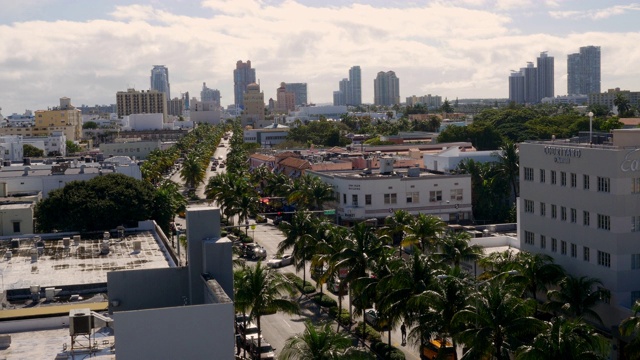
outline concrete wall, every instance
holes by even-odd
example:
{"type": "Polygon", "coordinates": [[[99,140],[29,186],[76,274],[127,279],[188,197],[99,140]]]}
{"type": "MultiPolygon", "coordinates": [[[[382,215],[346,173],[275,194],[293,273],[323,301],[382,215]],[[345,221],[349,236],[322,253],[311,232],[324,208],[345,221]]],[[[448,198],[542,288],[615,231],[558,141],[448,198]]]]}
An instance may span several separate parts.
{"type": "Polygon", "coordinates": [[[120,312],[114,314],[116,351],[118,360],[161,359],[234,359],[234,336],[233,321],[234,311],[233,302],[224,304],[216,304],[134,311],[120,312]],[[221,324],[230,324],[222,327],[221,324]]]}
{"type": "Polygon", "coordinates": [[[187,278],[187,268],[164,268],[162,269],[153,269],[118,271],[114,271],[107,273],[108,294],[110,303],[109,308],[109,313],[134,310],[183,306],[188,297],[187,278]],[[113,306],[115,301],[119,302],[117,306],[113,306]]]}
{"type": "MultiPolygon", "coordinates": [[[[198,207],[191,207],[187,209],[186,216],[189,231],[187,232],[188,250],[189,274],[189,282],[190,304],[202,304],[204,301],[204,292],[201,275],[205,270],[205,262],[204,257],[203,242],[210,240],[214,241],[220,238],[220,210],[203,206],[198,207]]],[[[232,267],[230,265],[226,270],[227,272],[231,271],[232,267]]],[[[215,276],[214,272],[210,273],[215,276]]]]}

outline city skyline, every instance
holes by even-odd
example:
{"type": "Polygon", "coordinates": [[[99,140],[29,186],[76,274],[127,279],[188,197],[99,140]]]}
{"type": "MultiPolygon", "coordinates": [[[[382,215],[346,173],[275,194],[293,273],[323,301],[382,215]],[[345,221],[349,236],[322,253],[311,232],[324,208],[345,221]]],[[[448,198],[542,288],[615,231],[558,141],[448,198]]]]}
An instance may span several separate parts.
{"type": "Polygon", "coordinates": [[[544,50],[555,57],[554,80],[555,95],[567,94],[567,56],[583,46],[601,45],[601,91],[615,87],[638,91],[640,50],[627,46],[640,40],[634,20],[640,11],[640,4],[611,1],[604,7],[600,1],[467,0],[411,2],[372,0],[363,1],[261,0],[207,0],[189,7],[182,2],[160,3],[150,0],[98,0],[89,4],[67,0],[28,0],[19,4],[2,1],[3,11],[0,15],[0,36],[3,40],[0,55],[0,105],[5,115],[55,106],[57,98],[69,96],[76,106],[115,103],[115,93],[129,88],[148,90],[150,68],[157,63],[171,69],[171,85],[176,93],[198,92],[204,80],[222,93],[223,107],[234,102],[232,71],[238,59],[251,60],[267,98],[274,98],[279,83],[308,83],[310,103],[331,103],[333,92],[349,67],[358,64],[362,70],[362,103],[373,103],[373,80],[380,70],[393,69],[402,81],[400,85],[400,100],[413,95],[439,94],[444,98],[508,98],[505,71],[517,64],[525,64],[544,50]]]}

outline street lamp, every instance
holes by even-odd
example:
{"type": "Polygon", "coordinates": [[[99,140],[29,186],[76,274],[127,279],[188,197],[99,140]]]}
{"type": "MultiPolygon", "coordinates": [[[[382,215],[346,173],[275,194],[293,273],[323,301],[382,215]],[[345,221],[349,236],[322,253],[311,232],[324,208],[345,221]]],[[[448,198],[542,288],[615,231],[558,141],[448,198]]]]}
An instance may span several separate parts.
{"type": "Polygon", "coordinates": [[[593,133],[592,129],[592,125],[594,113],[590,111],[587,115],[588,115],[590,120],[589,125],[589,144],[592,144],[592,133],[593,133]]]}

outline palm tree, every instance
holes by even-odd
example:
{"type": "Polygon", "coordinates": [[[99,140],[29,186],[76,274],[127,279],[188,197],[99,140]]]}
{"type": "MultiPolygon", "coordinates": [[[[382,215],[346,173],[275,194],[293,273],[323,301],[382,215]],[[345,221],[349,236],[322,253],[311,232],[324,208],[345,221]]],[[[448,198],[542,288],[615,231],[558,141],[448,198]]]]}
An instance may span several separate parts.
{"type": "Polygon", "coordinates": [[[436,248],[436,240],[439,235],[443,233],[446,228],[446,223],[437,217],[420,213],[414,219],[410,224],[406,226],[405,230],[407,234],[402,242],[403,247],[418,245],[423,252],[432,251],[436,248]]]}
{"type": "MultiPolygon", "coordinates": [[[[285,292],[291,295],[294,293],[294,286],[285,276],[277,271],[267,268],[259,261],[255,267],[249,266],[245,266],[238,270],[239,274],[234,275],[235,282],[239,287],[235,289],[235,302],[239,302],[243,311],[249,311],[249,319],[255,319],[259,334],[261,333],[261,317],[266,314],[279,311],[291,314],[299,313],[299,303],[282,297],[285,292]]],[[[258,348],[261,348],[261,338],[259,335],[258,339],[258,348]]]]}
{"type": "Polygon", "coordinates": [[[545,329],[538,334],[529,345],[522,346],[516,353],[516,360],[558,359],[573,360],[603,360],[607,358],[608,343],[606,339],[595,331],[593,328],[578,320],[568,320],[563,317],[558,317],[549,322],[544,322],[545,329]]]}
{"type": "Polygon", "coordinates": [[[621,335],[627,337],[632,337],[628,344],[624,348],[625,353],[630,359],[635,360],[640,359],[640,316],[637,315],[640,314],[640,301],[636,301],[632,307],[633,315],[625,319],[620,323],[619,330],[621,335]]]}
{"type": "Polygon", "coordinates": [[[519,272],[513,279],[515,281],[521,280],[525,286],[525,290],[536,302],[536,312],[538,300],[537,295],[540,291],[547,292],[547,286],[557,284],[564,276],[564,269],[559,265],[554,263],[553,257],[543,254],[534,254],[526,252],[521,252],[516,255],[515,263],[513,268],[519,272]]]}
{"type": "Polygon", "coordinates": [[[500,151],[496,156],[498,157],[497,170],[498,170],[497,175],[507,180],[511,186],[512,194],[511,203],[514,203],[519,196],[518,175],[519,177],[519,156],[517,144],[509,141],[500,147],[500,151]]]}
{"type": "Polygon", "coordinates": [[[331,328],[329,322],[316,327],[312,323],[307,321],[305,324],[305,331],[301,334],[288,338],[278,358],[279,360],[319,360],[358,359],[373,359],[373,357],[369,352],[352,347],[352,341],[348,333],[340,332],[334,332],[331,328]]]}
{"type": "Polygon", "coordinates": [[[292,250],[296,270],[303,270],[303,283],[306,283],[306,262],[311,259],[314,252],[313,250],[317,242],[314,236],[318,232],[319,222],[318,218],[313,218],[311,213],[304,211],[296,211],[292,217],[291,222],[283,221],[280,227],[286,237],[278,245],[278,253],[282,253],[290,249],[294,249],[292,250]]]}
{"type": "Polygon", "coordinates": [[[510,352],[515,351],[523,342],[526,338],[535,334],[542,328],[541,322],[533,317],[533,307],[531,301],[520,299],[521,289],[510,286],[503,282],[490,282],[477,293],[466,308],[453,315],[453,325],[465,328],[457,333],[457,337],[468,349],[463,356],[462,360],[473,359],[490,358],[494,357],[498,360],[508,360],[510,352]]]}
{"type": "Polygon", "coordinates": [[[624,93],[618,92],[615,97],[614,100],[614,104],[617,108],[619,117],[624,117],[629,112],[630,108],[630,102],[628,98],[624,93]]]}
{"type": "Polygon", "coordinates": [[[188,203],[184,196],[180,193],[178,184],[177,184],[170,180],[164,180],[156,189],[154,202],[156,206],[155,209],[155,214],[154,218],[158,220],[159,224],[165,233],[169,233],[170,228],[170,224],[175,215],[185,210],[186,206],[188,203]]]}
{"type": "Polygon", "coordinates": [[[410,224],[414,218],[408,211],[402,210],[396,210],[392,215],[385,218],[384,222],[385,226],[380,230],[385,234],[389,236],[392,239],[393,245],[400,245],[404,236],[406,226],[410,224]]]}
{"type": "MultiPolygon", "coordinates": [[[[458,268],[454,268],[431,288],[411,298],[408,303],[408,308],[411,312],[416,314],[415,322],[417,325],[410,331],[409,336],[415,345],[419,345],[428,342],[434,336],[444,340],[451,338],[452,340],[453,348],[456,348],[456,341],[455,336],[457,335],[458,327],[453,321],[454,316],[465,308],[467,304],[467,299],[471,289],[469,280],[465,277],[465,273],[458,268]]],[[[457,354],[454,353],[454,359],[457,359],[457,354]]],[[[445,346],[441,346],[441,350],[444,350],[445,346]]],[[[441,353],[439,356],[445,355],[441,353]]]]}
{"type": "Polygon", "coordinates": [[[608,291],[602,288],[602,282],[598,279],[585,276],[579,277],[568,275],[558,283],[559,289],[548,291],[547,296],[549,301],[546,305],[547,309],[554,311],[558,311],[572,317],[581,318],[589,318],[601,324],[602,320],[598,314],[592,309],[605,298],[608,296],[608,291]]]}
{"type": "Polygon", "coordinates": [[[332,186],[326,183],[314,176],[306,175],[306,174],[294,181],[293,190],[288,197],[288,202],[297,204],[299,208],[311,210],[321,210],[324,203],[334,200],[334,198],[332,186]]]}
{"type": "Polygon", "coordinates": [[[439,245],[440,252],[433,255],[441,261],[448,263],[459,269],[462,260],[469,261],[475,261],[479,259],[483,252],[482,248],[478,245],[469,245],[471,235],[465,231],[452,232],[452,231],[446,233],[439,245]]]}
{"type": "Polygon", "coordinates": [[[203,164],[202,160],[197,153],[193,153],[186,157],[182,165],[183,166],[180,172],[180,178],[184,181],[188,188],[195,188],[204,181],[206,174],[206,168],[203,164]]]}

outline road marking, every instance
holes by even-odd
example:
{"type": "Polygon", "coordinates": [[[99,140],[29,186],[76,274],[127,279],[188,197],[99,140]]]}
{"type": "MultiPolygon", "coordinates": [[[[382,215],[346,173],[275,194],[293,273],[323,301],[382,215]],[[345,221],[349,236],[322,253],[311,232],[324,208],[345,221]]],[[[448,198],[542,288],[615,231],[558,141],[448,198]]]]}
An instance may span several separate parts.
{"type": "Polygon", "coordinates": [[[288,323],[287,321],[283,319],[282,321],[290,328],[292,329],[292,328],[288,323]]]}

